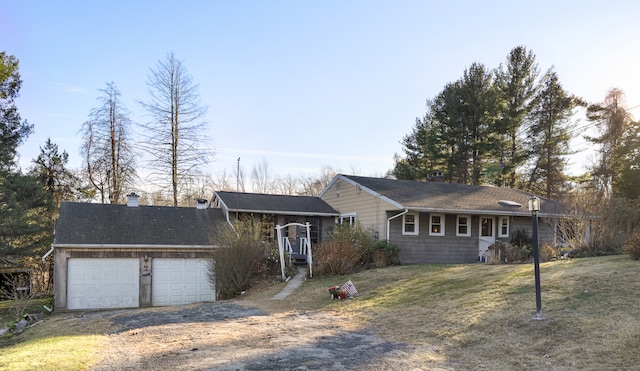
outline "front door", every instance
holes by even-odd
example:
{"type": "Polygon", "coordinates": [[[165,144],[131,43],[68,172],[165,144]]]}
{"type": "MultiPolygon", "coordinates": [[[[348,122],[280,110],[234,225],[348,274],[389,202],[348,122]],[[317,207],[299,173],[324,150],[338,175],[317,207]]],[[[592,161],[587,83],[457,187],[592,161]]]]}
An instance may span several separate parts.
{"type": "Polygon", "coordinates": [[[486,258],[484,255],[487,250],[491,245],[495,243],[495,218],[487,216],[480,216],[479,235],[479,260],[484,262],[486,258]]]}

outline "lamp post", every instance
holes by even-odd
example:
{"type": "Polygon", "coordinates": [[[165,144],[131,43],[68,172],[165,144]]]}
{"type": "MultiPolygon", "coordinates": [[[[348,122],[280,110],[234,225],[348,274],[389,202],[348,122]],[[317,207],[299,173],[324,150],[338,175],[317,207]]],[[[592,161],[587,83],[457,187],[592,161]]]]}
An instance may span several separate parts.
{"type": "Polygon", "coordinates": [[[541,306],[540,278],[539,257],[538,234],[538,218],[537,214],[540,209],[540,198],[533,196],[528,201],[528,208],[532,215],[533,239],[534,272],[535,278],[536,300],[536,315],[535,319],[542,319],[541,306]]]}

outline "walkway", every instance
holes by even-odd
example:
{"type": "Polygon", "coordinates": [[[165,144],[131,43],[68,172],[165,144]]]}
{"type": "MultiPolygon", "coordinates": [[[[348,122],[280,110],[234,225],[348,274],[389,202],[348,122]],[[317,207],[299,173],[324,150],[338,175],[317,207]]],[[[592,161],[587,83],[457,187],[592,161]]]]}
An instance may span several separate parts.
{"type": "Polygon", "coordinates": [[[273,300],[283,300],[297,288],[299,287],[306,278],[307,271],[306,267],[298,267],[298,274],[297,274],[287,282],[287,284],[280,292],[273,296],[273,300]]]}

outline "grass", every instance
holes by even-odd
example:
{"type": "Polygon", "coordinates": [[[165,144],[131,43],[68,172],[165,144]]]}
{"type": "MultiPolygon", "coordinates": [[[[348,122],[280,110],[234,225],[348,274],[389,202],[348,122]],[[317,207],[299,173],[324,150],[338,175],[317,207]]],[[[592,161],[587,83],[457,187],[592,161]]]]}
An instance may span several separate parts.
{"type": "MultiPolygon", "coordinates": [[[[281,288],[282,284],[261,288],[259,292],[250,292],[235,300],[241,304],[256,305],[269,312],[308,311],[327,311],[350,317],[359,328],[368,330],[387,340],[403,342],[416,347],[435,350],[442,368],[467,369],[624,370],[639,369],[640,361],[640,281],[638,274],[640,263],[624,255],[541,263],[542,309],[544,320],[535,320],[535,294],[532,265],[425,265],[397,266],[361,272],[350,276],[309,279],[286,300],[274,301],[269,298],[281,288]],[[329,300],[328,287],[343,283],[352,280],[362,295],[353,300],[329,300]]],[[[42,369],[87,369],[92,364],[94,354],[100,351],[102,337],[108,332],[109,324],[95,320],[88,322],[80,317],[53,314],[41,324],[18,336],[0,338],[0,370],[42,369]]]]}
{"type": "Polygon", "coordinates": [[[308,281],[280,308],[331,310],[343,315],[348,315],[383,338],[417,346],[436,347],[442,356],[442,366],[458,369],[543,369],[566,370],[577,369],[608,370],[640,369],[640,295],[639,263],[624,255],[550,262],[541,264],[542,308],[543,320],[535,320],[536,306],[532,265],[424,265],[398,266],[363,272],[346,277],[313,279],[308,281]],[[345,301],[329,301],[326,289],[351,279],[362,295],[358,299],[345,301]]]}
{"type": "Polygon", "coordinates": [[[105,320],[88,320],[81,316],[67,316],[55,314],[45,317],[44,323],[28,329],[20,335],[0,337],[0,370],[86,370],[93,364],[94,355],[100,348],[102,340],[111,325],[105,320]]]}

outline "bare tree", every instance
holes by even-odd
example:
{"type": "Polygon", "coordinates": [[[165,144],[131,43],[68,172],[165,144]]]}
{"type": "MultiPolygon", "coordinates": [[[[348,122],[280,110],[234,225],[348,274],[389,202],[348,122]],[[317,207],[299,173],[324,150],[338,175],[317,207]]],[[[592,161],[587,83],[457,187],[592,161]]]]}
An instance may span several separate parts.
{"type": "Polygon", "coordinates": [[[193,206],[196,199],[204,199],[209,200],[216,189],[216,183],[211,175],[205,174],[204,176],[191,178],[184,188],[184,190],[181,195],[181,200],[180,204],[183,206],[193,206]]]}
{"type": "Polygon", "coordinates": [[[194,85],[191,77],[182,63],[171,52],[167,55],[166,60],[157,62],[156,70],[152,69],[147,81],[150,98],[148,102],[140,102],[148,113],[151,120],[141,125],[143,140],[142,147],[150,156],[148,167],[150,172],[147,178],[149,182],[163,190],[169,190],[172,197],[174,207],[178,205],[179,196],[184,186],[201,173],[213,154],[211,150],[206,148],[207,140],[206,130],[207,124],[204,118],[208,108],[201,104],[198,89],[198,85],[194,85]]]}
{"type": "Polygon", "coordinates": [[[252,182],[252,191],[258,193],[273,193],[275,186],[275,180],[270,172],[269,168],[268,163],[265,158],[261,163],[253,166],[251,174],[252,182]]]}
{"type": "Polygon", "coordinates": [[[633,125],[633,116],[628,112],[624,92],[617,88],[613,88],[607,94],[603,103],[593,104],[587,108],[587,119],[594,124],[601,134],[597,137],[586,137],[587,140],[599,147],[599,157],[598,162],[592,170],[595,180],[600,186],[605,197],[615,194],[614,189],[624,168],[628,167],[624,162],[624,150],[625,134],[629,133],[633,125]]]}
{"type": "Polygon", "coordinates": [[[299,188],[299,184],[303,182],[299,179],[293,177],[293,176],[289,174],[281,178],[277,179],[276,184],[276,190],[278,194],[291,195],[295,195],[300,193],[299,188]]]}
{"type": "Polygon", "coordinates": [[[214,181],[214,186],[215,190],[224,191],[231,191],[235,190],[234,183],[232,177],[232,175],[228,173],[225,169],[222,173],[218,173],[214,181]]]}
{"type": "Polygon", "coordinates": [[[302,188],[300,192],[301,195],[314,196],[318,196],[320,193],[330,182],[338,173],[335,169],[330,166],[323,166],[319,177],[310,177],[303,181],[302,188]]]}
{"type": "Polygon", "coordinates": [[[135,153],[129,138],[129,132],[131,124],[129,117],[129,112],[120,102],[120,93],[115,84],[111,82],[106,84],[106,88],[98,90],[104,94],[97,99],[103,104],[89,113],[89,120],[84,123],[81,130],[83,138],[83,144],[81,150],[83,157],[83,166],[85,174],[91,186],[100,193],[102,203],[106,202],[105,195],[111,203],[117,203],[123,200],[128,187],[133,185],[136,177],[135,164],[135,153]]]}

